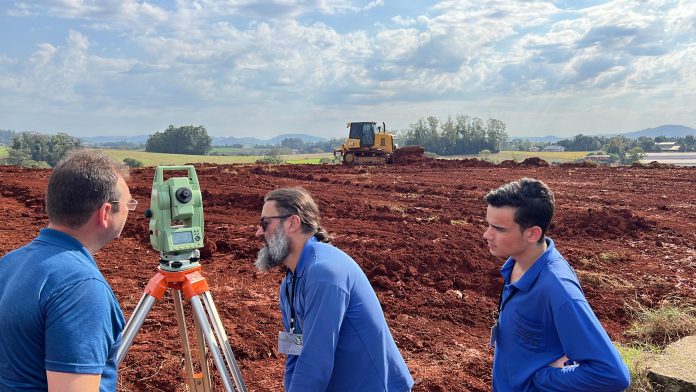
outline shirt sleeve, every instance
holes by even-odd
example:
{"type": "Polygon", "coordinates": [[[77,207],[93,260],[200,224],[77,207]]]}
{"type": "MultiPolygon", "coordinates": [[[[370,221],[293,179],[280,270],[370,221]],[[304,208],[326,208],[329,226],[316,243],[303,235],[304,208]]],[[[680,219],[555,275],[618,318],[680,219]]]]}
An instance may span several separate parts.
{"type": "Polygon", "coordinates": [[[102,282],[95,279],[89,279],[62,289],[48,300],[44,308],[46,316],[45,332],[46,370],[59,372],[87,374],[101,374],[105,366],[110,353],[121,332],[118,307],[114,305],[111,289],[102,282]]]}
{"type": "Polygon", "coordinates": [[[333,371],[334,357],[340,330],[349,302],[349,294],[335,285],[328,283],[316,283],[308,286],[305,296],[305,312],[302,330],[303,336],[303,348],[294,365],[294,370],[287,392],[318,391],[325,391],[329,382],[333,371]]]}
{"type": "Polygon", "coordinates": [[[597,392],[622,391],[629,387],[630,381],[629,373],[618,352],[611,342],[608,336],[585,300],[570,300],[562,305],[555,311],[553,316],[560,340],[566,356],[571,360],[577,362],[578,366],[563,368],[556,368],[547,366],[539,370],[534,376],[534,384],[540,391],[586,391],[597,392]]]}

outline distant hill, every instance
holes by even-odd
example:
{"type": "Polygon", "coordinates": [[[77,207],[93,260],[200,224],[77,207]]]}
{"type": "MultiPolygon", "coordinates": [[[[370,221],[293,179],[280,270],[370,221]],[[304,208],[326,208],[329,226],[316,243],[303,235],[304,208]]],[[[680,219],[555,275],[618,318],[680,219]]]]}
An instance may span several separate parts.
{"type": "Polygon", "coordinates": [[[681,125],[663,125],[658,127],[652,128],[648,128],[638,131],[631,132],[625,133],[621,133],[621,135],[631,138],[636,138],[644,136],[652,138],[659,136],[672,137],[683,137],[688,135],[692,135],[696,136],[696,129],[689,127],[681,125]]]}
{"type": "Polygon", "coordinates": [[[683,137],[688,135],[692,135],[696,136],[696,129],[681,125],[664,125],[656,127],[643,129],[636,131],[597,132],[591,134],[587,133],[588,136],[602,136],[607,137],[622,136],[634,139],[645,136],[645,137],[654,138],[659,136],[670,137],[683,137]]]}
{"type": "MultiPolygon", "coordinates": [[[[683,137],[688,135],[692,135],[696,136],[696,129],[681,125],[664,125],[653,128],[648,128],[636,131],[624,132],[620,131],[614,132],[597,132],[593,133],[579,132],[584,135],[591,136],[597,136],[612,137],[620,135],[629,138],[635,139],[643,136],[653,138],[660,136],[669,137],[683,137]]],[[[533,142],[555,143],[561,140],[568,139],[572,139],[575,135],[564,137],[550,136],[537,137],[525,136],[510,136],[509,140],[516,139],[526,140],[533,142]]]]}
{"type": "Polygon", "coordinates": [[[304,134],[284,134],[268,139],[262,139],[250,137],[243,137],[239,138],[235,137],[218,137],[214,136],[212,137],[214,146],[241,144],[247,147],[251,147],[255,145],[279,145],[284,139],[291,138],[300,138],[306,143],[314,143],[327,140],[328,139],[304,134]]]}
{"type": "Polygon", "coordinates": [[[101,136],[83,137],[79,137],[85,144],[97,146],[108,144],[145,144],[150,135],[137,135],[135,136],[101,136]]]}
{"type": "MultiPolygon", "coordinates": [[[[585,135],[610,137],[620,135],[630,138],[637,138],[643,136],[653,138],[658,136],[673,137],[683,137],[689,135],[696,135],[696,128],[680,125],[663,125],[653,128],[648,128],[637,131],[621,132],[605,132],[597,133],[581,132],[585,135]]],[[[268,139],[263,139],[252,137],[231,137],[211,136],[213,146],[219,146],[240,144],[246,147],[252,147],[256,145],[278,145],[286,138],[300,138],[306,143],[314,143],[328,140],[324,138],[303,134],[284,134],[268,139]]],[[[101,136],[79,137],[87,146],[108,147],[127,144],[136,145],[144,145],[150,135],[137,135],[135,136],[101,136]]],[[[516,135],[508,137],[510,140],[515,139],[527,140],[531,142],[556,143],[561,140],[568,139],[574,136],[560,137],[552,135],[544,136],[522,136],[516,135]]],[[[0,130],[0,136],[5,135],[5,144],[11,143],[13,132],[0,130]]]]}

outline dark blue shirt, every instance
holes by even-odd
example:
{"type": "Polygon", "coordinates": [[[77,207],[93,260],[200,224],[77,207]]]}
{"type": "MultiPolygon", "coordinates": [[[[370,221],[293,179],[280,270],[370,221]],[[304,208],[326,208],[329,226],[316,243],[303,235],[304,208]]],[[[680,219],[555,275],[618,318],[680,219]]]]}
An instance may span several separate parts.
{"type": "Polygon", "coordinates": [[[296,279],[294,306],[296,318],[294,334],[303,334],[304,347],[300,355],[288,355],[286,362],[285,386],[289,392],[348,391],[381,391],[398,392],[410,390],[414,382],[389,330],[377,297],[367,278],[355,261],[343,252],[329,244],[318,242],[313,236],[305,245],[294,274],[289,271],[280,288],[281,308],[285,332],[290,330],[290,308],[286,288],[292,298],[292,279],[296,279]]]}
{"type": "Polygon", "coordinates": [[[115,359],[125,321],[115,296],[99,270],[91,254],[74,238],[56,230],[42,229],[38,237],[29,244],[6,255],[0,260],[0,391],[47,391],[46,371],[101,375],[100,391],[115,391],[117,377],[115,359]]]}
{"type": "Polygon", "coordinates": [[[546,238],[548,248],[517,282],[510,284],[510,277],[515,261],[510,257],[500,270],[504,280],[503,302],[508,300],[500,315],[493,367],[493,390],[502,392],[563,391],[580,391],[597,392],[622,391],[629,386],[629,373],[620,356],[586,300],[573,269],[556,249],[552,240],[546,238]],[[565,355],[579,365],[562,369],[548,366],[565,355]]]}

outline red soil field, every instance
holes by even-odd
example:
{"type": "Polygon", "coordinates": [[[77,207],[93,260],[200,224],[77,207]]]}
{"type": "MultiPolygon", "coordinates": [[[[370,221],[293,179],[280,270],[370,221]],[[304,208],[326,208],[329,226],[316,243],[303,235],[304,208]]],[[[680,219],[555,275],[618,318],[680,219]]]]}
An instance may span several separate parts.
{"type": "MultiPolygon", "coordinates": [[[[475,160],[443,160],[417,159],[399,165],[355,167],[326,165],[195,165],[203,193],[206,247],[202,251],[203,269],[249,391],[282,391],[284,356],[277,352],[277,334],[281,326],[278,289],[284,271],[258,272],[252,264],[262,243],[254,236],[265,193],[275,187],[303,186],[313,194],[322,212],[322,224],[335,238],[334,243],[353,257],[368,275],[382,304],[389,326],[416,382],[414,391],[490,391],[492,352],[486,347],[501,284],[498,270],[504,261],[491,257],[481,236],[486,227],[483,194],[505,182],[526,176],[544,180],[556,194],[557,212],[549,233],[578,274],[590,304],[614,341],[627,342],[625,333],[631,321],[630,306],[656,307],[661,301],[674,298],[696,304],[696,169],[658,166],[615,168],[570,165],[550,166],[539,159],[497,166],[475,160]]],[[[188,391],[171,295],[167,293],[153,308],[120,369],[119,391],[188,391]]],[[[126,318],[130,317],[149,279],[155,274],[159,255],[150,248],[144,211],[149,205],[153,168],[134,169],[130,183],[132,194],[141,204],[132,212],[121,236],[94,256],[118,298],[126,318]]],[[[48,221],[43,207],[45,186],[51,170],[35,170],[0,166],[0,250],[3,254],[30,241],[48,221]]],[[[223,390],[218,379],[215,390],[223,390]]]]}

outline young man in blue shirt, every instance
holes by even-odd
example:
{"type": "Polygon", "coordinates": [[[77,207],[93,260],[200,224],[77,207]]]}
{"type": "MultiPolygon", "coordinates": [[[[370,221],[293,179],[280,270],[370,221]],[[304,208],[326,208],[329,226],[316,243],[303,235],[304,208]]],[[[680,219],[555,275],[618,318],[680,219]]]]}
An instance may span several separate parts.
{"type": "Polygon", "coordinates": [[[328,243],[330,237],[319,225],[319,209],[308,192],[301,188],[285,188],[269,192],[265,197],[257,236],[265,240],[265,246],[260,250],[255,264],[261,271],[282,265],[288,268],[280,289],[281,307],[284,330],[279,333],[279,352],[286,354],[285,387],[288,392],[353,391],[383,391],[396,392],[409,391],[414,382],[389,330],[377,297],[366,276],[352,258],[328,243]]]}
{"type": "Polygon", "coordinates": [[[49,181],[46,193],[46,207],[49,223],[31,243],[4,256],[0,261],[0,362],[0,391],[103,391],[116,391],[117,371],[115,361],[125,321],[113,292],[99,270],[92,255],[121,233],[130,210],[136,206],[125,181],[128,177],[127,167],[114,162],[106,155],[92,151],[82,150],[70,154],[55,167],[49,181]]]}
{"type": "Polygon", "coordinates": [[[499,316],[491,332],[491,343],[494,347],[493,380],[493,391],[507,392],[546,391],[623,391],[630,385],[629,373],[620,356],[586,300],[575,273],[568,263],[556,249],[552,240],[545,236],[551,222],[554,210],[554,195],[542,181],[524,178],[504,185],[486,194],[488,227],[483,236],[492,255],[508,259],[501,269],[504,282],[499,305],[499,316]]]}

